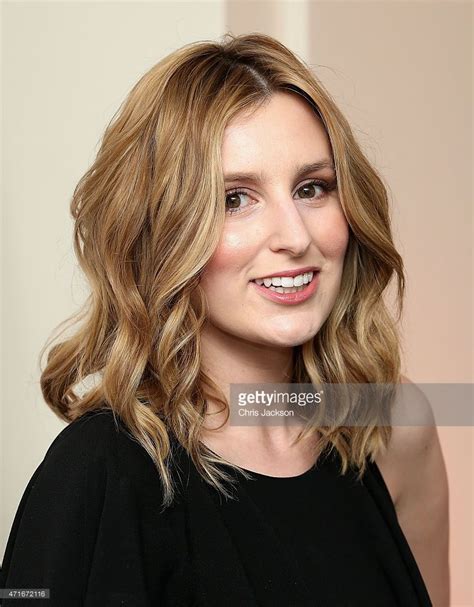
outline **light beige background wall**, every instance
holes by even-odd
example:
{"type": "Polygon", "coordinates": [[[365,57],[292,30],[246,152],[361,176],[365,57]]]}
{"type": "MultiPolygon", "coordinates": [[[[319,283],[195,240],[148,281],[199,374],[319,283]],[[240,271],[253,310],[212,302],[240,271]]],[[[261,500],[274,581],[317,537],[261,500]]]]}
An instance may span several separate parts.
{"type": "MultiPolygon", "coordinates": [[[[398,245],[405,261],[408,278],[407,298],[403,324],[406,375],[416,382],[473,382],[473,161],[472,150],[473,76],[472,67],[473,5],[469,3],[430,2],[319,2],[311,4],[311,38],[309,58],[358,133],[369,156],[385,177],[393,198],[394,224],[398,245]]],[[[450,540],[452,606],[474,606],[473,576],[474,514],[473,488],[474,484],[473,429],[464,427],[440,427],[439,434],[447,466],[450,489],[450,540]]]]}
{"type": "MultiPolygon", "coordinates": [[[[152,64],[181,45],[199,39],[218,39],[227,29],[235,33],[261,31],[277,36],[310,64],[338,101],[370,158],[382,173],[392,196],[395,237],[407,265],[408,291],[404,321],[405,375],[418,382],[473,382],[472,136],[472,54],[473,4],[466,2],[293,2],[31,2],[3,2],[2,11],[3,200],[2,233],[2,384],[0,474],[1,489],[0,558],[21,494],[52,440],[64,426],[44,404],[39,387],[38,352],[54,327],[77,309],[86,292],[73,258],[68,204],[75,184],[92,161],[103,129],[132,85],[152,64]]],[[[473,428],[439,428],[448,471],[451,495],[452,606],[473,606],[473,428]]]]}

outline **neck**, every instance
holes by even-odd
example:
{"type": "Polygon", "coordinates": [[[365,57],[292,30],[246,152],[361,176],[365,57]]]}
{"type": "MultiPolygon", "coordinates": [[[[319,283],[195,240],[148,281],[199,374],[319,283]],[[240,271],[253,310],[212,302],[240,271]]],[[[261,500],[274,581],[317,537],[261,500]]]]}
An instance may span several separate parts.
{"type": "MultiPolygon", "coordinates": [[[[249,342],[235,336],[224,333],[208,323],[201,334],[201,350],[203,369],[207,376],[215,382],[225,396],[231,407],[236,407],[230,401],[230,384],[240,384],[291,383],[294,347],[278,347],[249,342]]],[[[284,417],[278,425],[260,425],[256,423],[240,427],[226,419],[226,413],[222,409],[222,405],[212,399],[207,400],[207,417],[202,433],[202,441],[209,446],[217,441],[235,441],[249,446],[253,444],[265,445],[268,450],[284,450],[296,436],[300,428],[288,422],[284,417]]]]}

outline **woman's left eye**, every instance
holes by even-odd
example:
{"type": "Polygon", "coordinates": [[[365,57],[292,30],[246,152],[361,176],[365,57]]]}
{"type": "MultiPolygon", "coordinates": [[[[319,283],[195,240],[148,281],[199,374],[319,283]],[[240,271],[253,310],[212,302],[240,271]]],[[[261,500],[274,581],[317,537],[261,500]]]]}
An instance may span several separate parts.
{"type": "MultiPolygon", "coordinates": [[[[336,188],[336,182],[329,184],[327,182],[319,180],[312,180],[299,187],[297,191],[298,192],[305,190],[310,194],[301,198],[310,200],[314,199],[318,200],[323,198],[328,192],[336,188]],[[323,192],[318,195],[312,193],[319,188],[323,192]]],[[[228,191],[226,195],[226,210],[229,215],[242,213],[244,211],[236,206],[228,207],[230,197],[234,197],[234,203],[239,204],[239,195],[250,196],[245,189],[238,188],[233,190],[228,191]]]]}
{"type": "MultiPolygon", "coordinates": [[[[301,191],[304,189],[309,189],[310,191],[314,191],[315,187],[319,188],[323,190],[324,194],[329,190],[329,186],[326,182],[318,180],[314,180],[302,185],[297,191],[301,191]]],[[[308,197],[309,199],[314,198],[318,198],[318,199],[323,197],[323,195],[316,196],[309,195],[308,197]]]]}

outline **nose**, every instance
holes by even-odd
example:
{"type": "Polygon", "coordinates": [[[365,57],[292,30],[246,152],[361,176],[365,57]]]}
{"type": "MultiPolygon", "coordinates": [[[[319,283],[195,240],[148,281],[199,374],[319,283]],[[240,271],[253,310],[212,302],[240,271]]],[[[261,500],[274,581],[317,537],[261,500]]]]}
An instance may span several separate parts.
{"type": "Polygon", "coordinates": [[[306,252],[312,241],[311,235],[304,219],[296,203],[291,197],[284,196],[278,200],[274,199],[273,204],[269,205],[268,215],[265,219],[270,234],[269,241],[269,245],[272,251],[278,251],[285,250],[290,251],[293,256],[301,256],[306,252]]]}

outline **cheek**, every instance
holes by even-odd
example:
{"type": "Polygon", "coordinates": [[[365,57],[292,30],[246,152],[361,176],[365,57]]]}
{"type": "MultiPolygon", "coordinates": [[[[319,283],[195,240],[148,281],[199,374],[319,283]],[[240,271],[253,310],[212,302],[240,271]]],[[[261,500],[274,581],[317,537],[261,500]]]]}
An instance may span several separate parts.
{"type": "Polygon", "coordinates": [[[249,234],[232,231],[229,231],[223,235],[215,252],[209,261],[203,274],[203,283],[209,284],[215,281],[226,281],[233,277],[235,280],[241,269],[247,267],[255,255],[255,245],[250,239],[249,234]]]}
{"type": "Polygon", "coordinates": [[[344,256],[347,247],[349,236],[349,227],[346,219],[341,209],[330,209],[327,214],[321,216],[314,231],[313,236],[315,242],[318,246],[325,257],[335,259],[344,256]]]}

